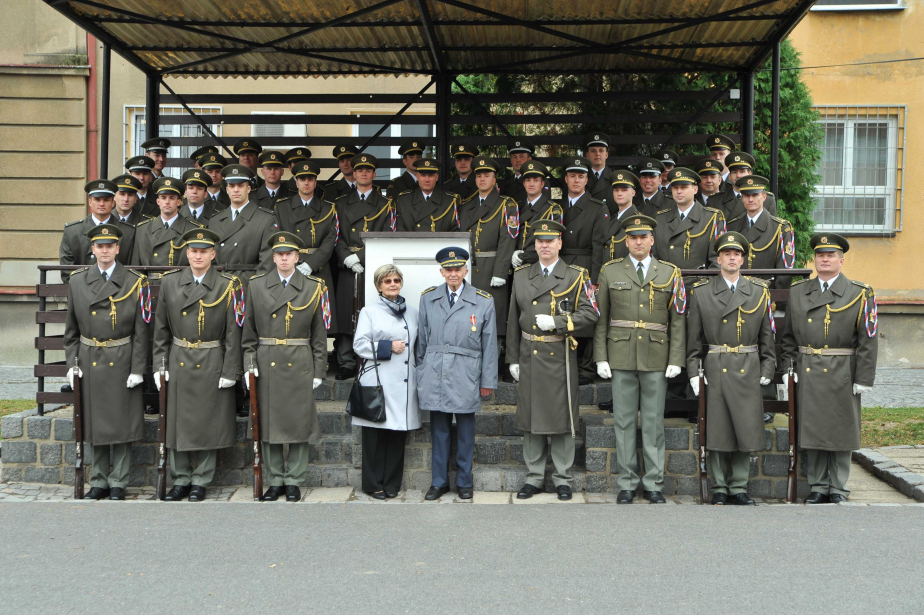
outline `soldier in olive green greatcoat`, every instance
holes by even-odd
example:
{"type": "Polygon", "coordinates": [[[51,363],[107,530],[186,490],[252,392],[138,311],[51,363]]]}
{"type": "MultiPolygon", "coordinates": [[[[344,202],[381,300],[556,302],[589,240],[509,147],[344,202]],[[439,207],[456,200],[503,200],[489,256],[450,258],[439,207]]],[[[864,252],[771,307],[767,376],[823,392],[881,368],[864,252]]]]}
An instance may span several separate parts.
{"type": "Polygon", "coordinates": [[[410,190],[402,192],[392,199],[391,222],[392,230],[399,232],[448,232],[460,230],[458,210],[461,200],[458,195],[445,191],[438,187],[440,163],[432,159],[418,159],[414,164],[417,171],[417,186],[410,190]]]}
{"type": "MultiPolygon", "coordinates": [[[[174,178],[162,177],[154,181],[152,189],[157,195],[157,202],[161,212],[158,217],[141,222],[136,229],[136,243],[132,258],[132,264],[140,266],[184,266],[188,264],[182,238],[188,230],[201,229],[205,225],[179,215],[178,211],[182,204],[181,197],[184,183],[174,178]]],[[[161,280],[163,272],[151,272],[148,277],[153,281],[161,280]]]]}
{"type": "Polygon", "coordinates": [[[478,192],[478,188],[475,183],[475,177],[473,173],[473,159],[479,155],[479,150],[473,144],[454,144],[451,149],[455,162],[456,174],[442,185],[444,191],[457,194],[463,202],[472,195],[478,192]]]}

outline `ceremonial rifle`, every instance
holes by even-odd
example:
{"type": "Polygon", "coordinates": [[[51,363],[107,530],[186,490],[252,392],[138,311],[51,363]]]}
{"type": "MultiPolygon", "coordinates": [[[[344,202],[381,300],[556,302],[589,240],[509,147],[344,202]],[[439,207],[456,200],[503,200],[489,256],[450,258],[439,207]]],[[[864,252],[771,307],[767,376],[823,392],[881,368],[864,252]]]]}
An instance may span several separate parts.
{"type": "Polygon", "coordinates": [[[74,495],[75,500],[84,498],[84,483],[83,434],[83,419],[81,389],[81,379],[79,376],[79,359],[75,359],[73,386],[74,399],[73,424],[75,444],[75,472],[74,495]]]}
{"type": "Polygon", "coordinates": [[[797,491],[798,478],[796,424],[795,409],[795,393],[794,370],[790,364],[787,389],[788,397],[789,441],[789,464],[787,478],[786,500],[789,504],[795,502],[797,491]]]}
{"type": "Polygon", "coordinates": [[[699,382],[698,409],[698,430],[700,487],[701,492],[702,504],[709,504],[709,491],[706,460],[706,385],[702,362],[700,361],[698,378],[699,382]]]}
{"type": "Polygon", "coordinates": [[[158,455],[156,491],[156,498],[159,500],[164,500],[166,493],[166,470],[167,466],[166,435],[167,430],[166,423],[167,402],[166,397],[167,388],[165,358],[162,358],[162,365],[159,372],[160,376],[159,403],[158,428],[158,440],[159,444],[158,455]]]}
{"type": "Polygon", "coordinates": [[[253,468],[253,496],[255,501],[262,501],[263,488],[262,479],[262,443],[260,439],[259,426],[259,411],[257,391],[257,381],[254,371],[253,357],[251,355],[251,368],[247,375],[249,379],[250,411],[251,427],[254,453],[253,468]]]}

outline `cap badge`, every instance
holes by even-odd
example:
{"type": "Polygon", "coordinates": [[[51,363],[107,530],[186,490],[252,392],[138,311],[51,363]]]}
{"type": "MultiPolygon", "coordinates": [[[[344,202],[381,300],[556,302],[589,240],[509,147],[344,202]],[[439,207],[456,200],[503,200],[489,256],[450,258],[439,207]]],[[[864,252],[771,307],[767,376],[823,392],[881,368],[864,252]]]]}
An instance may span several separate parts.
{"type": "Polygon", "coordinates": [[[520,146],[520,141],[515,141],[515,146],[520,146]]]}
{"type": "Polygon", "coordinates": [[[733,160],[737,162],[741,160],[740,156],[736,155],[733,160]]]}
{"type": "Polygon", "coordinates": [[[98,185],[99,190],[100,189],[104,189],[105,187],[104,183],[100,182],[98,185]]]}
{"type": "Polygon", "coordinates": [[[238,174],[238,170],[239,169],[235,168],[231,170],[233,174],[238,174]]]}
{"type": "Polygon", "coordinates": [[[165,186],[170,186],[171,184],[171,180],[167,179],[164,183],[165,186]]]}
{"type": "Polygon", "coordinates": [[[197,239],[204,239],[204,237],[203,233],[197,233],[197,239]]]}
{"type": "Polygon", "coordinates": [[[244,141],[242,145],[245,147],[247,147],[249,145],[247,141],[244,141]]]}
{"type": "Polygon", "coordinates": [[[546,224],[542,224],[541,228],[543,229],[541,230],[548,230],[548,225],[546,224]]]}
{"type": "Polygon", "coordinates": [[[412,142],[412,147],[418,147],[418,146],[417,142],[412,142]]]}
{"type": "Polygon", "coordinates": [[[753,185],[753,179],[748,179],[747,182],[748,185],[753,185]]]}
{"type": "Polygon", "coordinates": [[[197,171],[193,173],[195,178],[200,178],[200,172],[197,171]]]}
{"type": "Polygon", "coordinates": [[[720,138],[718,137],[715,138],[715,143],[720,143],[720,138]]]}
{"type": "Polygon", "coordinates": [[[482,160],[479,161],[479,165],[483,165],[482,166],[487,164],[486,161],[482,159],[482,160]]]}
{"type": "Polygon", "coordinates": [[[448,256],[454,258],[456,256],[454,251],[450,251],[448,256]]]}
{"type": "Polygon", "coordinates": [[[270,158],[271,160],[275,160],[276,158],[275,154],[271,154],[270,158]]]}
{"type": "Polygon", "coordinates": [[[617,177],[617,179],[622,180],[624,178],[622,174],[618,174],[617,177]]]}
{"type": "Polygon", "coordinates": [[[650,162],[647,163],[647,168],[652,168],[652,163],[650,162]]]}
{"type": "Polygon", "coordinates": [[[285,237],[283,236],[279,236],[278,241],[279,242],[283,242],[285,241],[285,237]]]}
{"type": "Polygon", "coordinates": [[[636,225],[640,225],[641,224],[641,220],[637,218],[634,222],[635,222],[636,225]]]}
{"type": "Polygon", "coordinates": [[[594,139],[597,140],[601,139],[600,138],[599,135],[594,135],[594,139]]]}
{"type": "Polygon", "coordinates": [[[103,235],[108,235],[109,233],[109,229],[105,228],[104,228],[100,230],[103,235]]]}
{"type": "Polygon", "coordinates": [[[821,239],[821,243],[826,243],[828,242],[828,238],[825,236],[824,235],[821,239]]]}
{"type": "Polygon", "coordinates": [[[216,160],[215,156],[211,156],[210,159],[210,161],[214,162],[216,160]]]}
{"type": "Polygon", "coordinates": [[[366,156],[362,156],[361,158],[361,162],[365,162],[367,161],[367,157],[366,156]]]}
{"type": "Polygon", "coordinates": [[[341,152],[344,152],[345,151],[345,147],[341,146],[340,149],[341,152]]]}
{"type": "Polygon", "coordinates": [[[531,163],[527,166],[529,167],[527,168],[531,170],[535,168],[534,166],[535,165],[531,163]]]}

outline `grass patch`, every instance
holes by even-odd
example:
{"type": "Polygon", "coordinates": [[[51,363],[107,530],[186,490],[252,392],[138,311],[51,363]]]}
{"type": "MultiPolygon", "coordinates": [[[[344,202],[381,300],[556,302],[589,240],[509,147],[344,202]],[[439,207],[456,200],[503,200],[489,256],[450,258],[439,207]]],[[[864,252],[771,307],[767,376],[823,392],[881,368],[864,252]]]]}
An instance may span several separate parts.
{"type": "Polygon", "coordinates": [[[924,408],[888,408],[877,407],[863,409],[862,420],[861,442],[863,447],[873,447],[903,445],[917,445],[924,444],[924,408]]]}

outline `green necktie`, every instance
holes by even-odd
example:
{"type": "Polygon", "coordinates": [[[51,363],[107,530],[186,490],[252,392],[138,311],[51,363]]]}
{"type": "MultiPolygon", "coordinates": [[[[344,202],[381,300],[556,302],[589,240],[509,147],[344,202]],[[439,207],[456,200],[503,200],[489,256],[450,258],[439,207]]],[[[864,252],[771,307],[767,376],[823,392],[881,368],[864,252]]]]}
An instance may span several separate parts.
{"type": "Polygon", "coordinates": [[[640,284],[644,285],[644,280],[645,276],[644,275],[642,263],[640,263],[639,262],[637,271],[638,277],[640,284]]]}
{"type": "Polygon", "coordinates": [[[547,268],[543,268],[543,277],[546,278],[548,277],[549,272],[547,268]]]}

